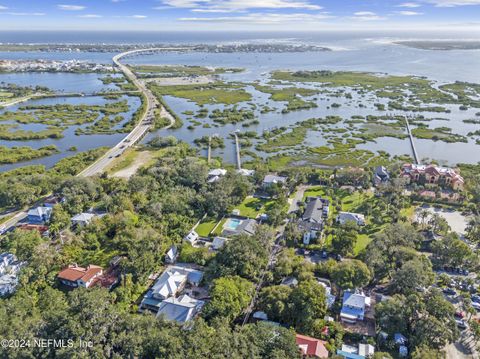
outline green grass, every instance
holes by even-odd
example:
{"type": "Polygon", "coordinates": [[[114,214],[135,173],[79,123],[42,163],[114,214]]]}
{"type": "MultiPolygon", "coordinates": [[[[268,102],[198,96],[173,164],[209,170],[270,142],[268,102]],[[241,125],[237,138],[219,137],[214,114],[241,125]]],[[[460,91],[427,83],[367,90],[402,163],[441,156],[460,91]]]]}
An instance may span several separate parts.
{"type": "Polygon", "coordinates": [[[132,148],[127,148],[122,155],[122,156],[117,159],[114,160],[111,166],[108,170],[108,173],[115,173],[126,168],[130,167],[135,161],[138,155],[138,151],[132,148]]]}
{"type": "Polygon", "coordinates": [[[445,128],[438,128],[432,129],[424,127],[420,127],[412,129],[412,134],[417,138],[423,139],[438,140],[449,143],[460,142],[468,142],[467,138],[464,136],[452,133],[451,134],[451,129],[445,128]]]}
{"type": "Polygon", "coordinates": [[[223,227],[228,219],[229,218],[223,218],[219,223],[216,229],[211,233],[213,234],[211,235],[218,236],[222,233],[223,229],[223,227]]]}
{"type": "Polygon", "coordinates": [[[216,82],[216,83],[201,85],[186,85],[164,86],[159,86],[152,83],[148,86],[157,97],[165,96],[165,95],[182,98],[195,102],[199,105],[212,104],[224,104],[228,105],[235,104],[246,101],[251,101],[252,97],[250,93],[246,92],[240,85],[231,84],[231,83],[216,82]]]}
{"type": "Polygon", "coordinates": [[[357,255],[366,248],[368,244],[372,241],[372,238],[369,236],[365,234],[359,234],[357,237],[357,241],[355,246],[354,249],[354,253],[355,257],[357,255]]]}
{"type": "Polygon", "coordinates": [[[240,211],[240,215],[243,216],[254,219],[260,214],[265,212],[269,207],[273,205],[274,201],[270,200],[263,199],[251,197],[247,197],[240,205],[235,206],[235,209],[238,209],[240,211]]]}
{"type": "Polygon", "coordinates": [[[204,237],[208,237],[210,233],[218,222],[218,219],[206,219],[206,220],[202,222],[196,227],[195,231],[199,236],[204,237]]]}
{"type": "Polygon", "coordinates": [[[349,212],[354,212],[358,211],[363,204],[371,198],[373,197],[373,193],[369,192],[362,192],[356,191],[351,194],[346,195],[342,199],[342,211],[349,212]]]}

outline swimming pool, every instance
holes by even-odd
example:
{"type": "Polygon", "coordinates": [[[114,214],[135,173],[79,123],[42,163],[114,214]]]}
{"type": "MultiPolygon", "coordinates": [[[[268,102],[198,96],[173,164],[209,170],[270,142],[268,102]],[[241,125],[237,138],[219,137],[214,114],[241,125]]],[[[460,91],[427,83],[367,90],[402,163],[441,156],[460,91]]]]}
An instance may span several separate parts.
{"type": "Polygon", "coordinates": [[[227,229],[232,230],[236,230],[242,221],[239,219],[231,218],[225,223],[224,228],[227,229]]]}

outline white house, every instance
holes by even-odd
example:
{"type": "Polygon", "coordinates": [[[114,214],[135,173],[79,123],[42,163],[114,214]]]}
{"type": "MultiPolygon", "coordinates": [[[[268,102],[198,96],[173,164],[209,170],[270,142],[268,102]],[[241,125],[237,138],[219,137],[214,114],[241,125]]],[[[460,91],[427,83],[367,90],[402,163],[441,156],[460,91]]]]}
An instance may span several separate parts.
{"type": "Polygon", "coordinates": [[[95,214],[91,213],[80,213],[71,218],[71,222],[73,226],[78,226],[82,227],[87,225],[90,224],[93,219],[94,217],[95,219],[95,214]]]}
{"type": "Polygon", "coordinates": [[[191,231],[191,232],[186,235],[188,236],[185,236],[184,240],[188,242],[193,246],[198,240],[199,239],[199,235],[194,231],[191,231]]]}
{"type": "Polygon", "coordinates": [[[365,221],[365,216],[362,214],[353,213],[349,212],[340,212],[337,217],[337,222],[343,225],[344,224],[348,222],[353,222],[357,224],[359,226],[363,226],[366,224],[365,221]]]}

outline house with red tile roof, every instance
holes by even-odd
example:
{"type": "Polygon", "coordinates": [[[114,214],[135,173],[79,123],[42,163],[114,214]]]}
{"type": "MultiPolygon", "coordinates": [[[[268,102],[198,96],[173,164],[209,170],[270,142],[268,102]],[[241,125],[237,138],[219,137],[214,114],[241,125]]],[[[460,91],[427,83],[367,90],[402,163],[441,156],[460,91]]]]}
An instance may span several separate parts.
{"type": "Polygon", "coordinates": [[[103,268],[95,265],[90,265],[85,268],[74,265],[69,265],[68,267],[59,272],[57,276],[58,280],[63,284],[70,287],[83,287],[88,288],[92,286],[103,273],[103,268]]]}
{"type": "Polygon", "coordinates": [[[328,358],[329,353],[325,346],[326,342],[315,338],[303,335],[296,334],[296,342],[302,353],[304,357],[323,358],[328,358]]]}
{"type": "Polygon", "coordinates": [[[463,191],[464,185],[464,179],[458,172],[451,168],[438,166],[430,164],[431,165],[404,164],[401,171],[401,176],[407,180],[407,183],[415,183],[427,185],[437,185],[459,191],[463,191]]]}

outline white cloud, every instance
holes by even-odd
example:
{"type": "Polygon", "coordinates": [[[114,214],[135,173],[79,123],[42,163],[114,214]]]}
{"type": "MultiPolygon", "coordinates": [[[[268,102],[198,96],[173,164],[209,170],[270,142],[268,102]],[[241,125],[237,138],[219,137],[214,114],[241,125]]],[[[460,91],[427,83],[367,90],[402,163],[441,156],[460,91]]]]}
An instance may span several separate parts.
{"type": "Polygon", "coordinates": [[[417,3],[411,2],[404,2],[406,3],[402,3],[398,5],[397,6],[397,7],[412,8],[416,8],[421,7],[421,5],[417,3]]]}
{"type": "Polygon", "coordinates": [[[264,25],[295,23],[318,23],[326,19],[332,18],[333,17],[325,13],[315,14],[298,13],[290,14],[260,13],[253,13],[248,15],[238,16],[210,17],[188,17],[180,18],[179,21],[190,22],[215,23],[244,23],[264,25]]]}
{"type": "Polygon", "coordinates": [[[381,16],[380,16],[374,12],[368,11],[358,11],[360,12],[355,12],[353,17],[350,17],[355,20],[366,21],[372,21],[383,20],[386,18],[381,16]]]}
{"type": "Polygon", "coordinates": [[[102,15],[94,14],[87,14],[83,15],[80,15],[77,17],[82,18],[100,18],[104,17],[102,15]]]}
{"type": "Polygon", "coordinates": [[[7,10],[8,8],[8,7],[0,5],[0,10],[7,10]]]}
{"type": "Polygon", "coordinates": [[[70,5],[60,4],[56,6],[61,10],[68,11],[80,11],[85,9],[86,8],[85,6],[77,5],[70,5]]]}
{"type": "Polygon", "coordinates": [[[433,4],[437,7],[454,7],[459,6],[476,5],[480,5],[480,0],[426,0],[426,2],[433,4]]]}
{"type": "Polygon", "coordinates": [[[119,18],[123,18],[140,19],[144,19],[148,17],[144,15],[127,15],[125,16],[114,16],[112,17],[119,18]]]}
{"type": "Polygon", "coordinates": [[[423,15],[423,13],[414,11],[400,11],[396,12],[397,14],[405,16],[414,16],[423,15]]]}
{"type": "Polygon", "coordinates": [[[323,9],[320,5],[313,4],[309,1],[297,0],[164,0],[163,4],[171,7],[182,8],[205,9],[216,10],[214,9],[230,11],[253,9],[294,9],[317,10],[323,9]]]}

